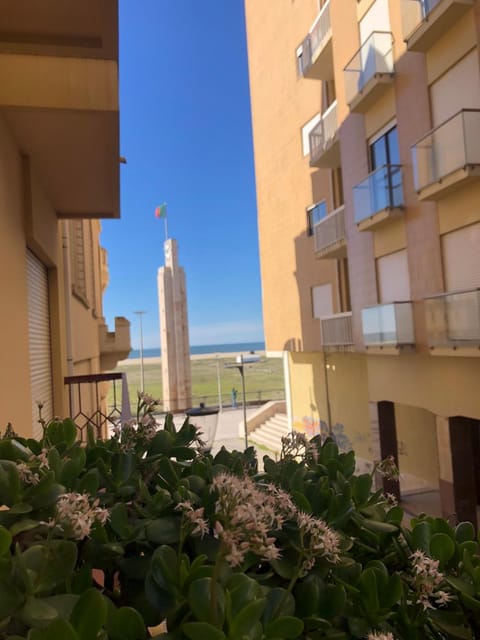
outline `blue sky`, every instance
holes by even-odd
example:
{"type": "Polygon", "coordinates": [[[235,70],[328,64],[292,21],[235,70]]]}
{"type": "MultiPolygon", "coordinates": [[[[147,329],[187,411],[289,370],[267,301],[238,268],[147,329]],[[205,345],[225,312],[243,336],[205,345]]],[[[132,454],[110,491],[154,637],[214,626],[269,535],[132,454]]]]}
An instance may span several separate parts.
{"type": "Polygon", "coordinates": [[[111,327],[117,314],[130,318],[133,347],[139,347],[139,328],[135,310],[143,310],[144,344],[145,348],[159,345],[157,270],[163,263],[164,222],[154,217],[155,207],[165,201],[168,205],[168,232],[179,243],[179,261],[186,271],[191,345],[263,340],[254,177],[243,0],[120,0],[120,76],[121,154],[127,158],[127,164],[121,166],[121,220],[103,222],[102,244],[109,252],[110,283],[104,298],[104,313],[111,327]]]}

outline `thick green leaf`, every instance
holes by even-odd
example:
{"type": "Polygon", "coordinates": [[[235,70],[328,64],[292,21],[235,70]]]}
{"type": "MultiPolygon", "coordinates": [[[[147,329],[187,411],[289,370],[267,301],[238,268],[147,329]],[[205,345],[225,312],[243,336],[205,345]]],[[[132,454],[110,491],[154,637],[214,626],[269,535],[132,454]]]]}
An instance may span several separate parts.
{"type": "Polygon", "coordinates": [[[129,522],[127,507],[124,503],[118,503],[111,509],[110,514],[109,523],[112,528],[122,540],[124,540],[130,537],[132,532],[132,528],[129,522]]]}
{"type": "Polygon", "coordinates": [[[58,613],[56,609],[43,599],[39,599],[32,597],[28,597],[23,607],[19,613],[19,616],[28,627],[37,627],[44,628],[50,624],[54,620],[58,617],[58,613]]]}
{"type": "Polygon", "coordinates": [[[42,637],[43,640],[78,640],[78,636],[75,630],[72,626],[66,619],[58,618],[53,622],[46,628],[42,637]]]}
{"type": "Polygon", "coordinates": [[[111,640],[142,640],[147,637],[147,633],[143,619],[136,609],[129,607],[123,607],[115,610],[113,610],[108,622],[107,629],[111,640]]]}
{"type": "Polygon", "coordinates": [[[457,542],[460,543],[468,541],[475,541],[475,530],[473,524],[470,522],[461,522],[456,526],[455,531],[455,537],[457,542]]]}
{"type": "Polygon", "coordinates": [[[192,623],[187,623],[182,626],[182,630],[187,637],[191,640],[225,640],[226,636],[220,629],[204,622],[190,622],[192,623]]]}
{"type": "Polygon", "coordinates": [[[265,638],[281,638],[294,640],[298,638],[303,631],[304,625],[303,621],[295,617],[285,617],[285,616],[277,619],[270,623],[265,631],[265,638]]]}
{"type": "Polygon", "coordinates": [[[430,540],[430,554],[434,559],[439,560],[441,564],[447,563],[453,556],[455,552],[455,543],[449,536],[443,533],[435,533],[430,540]]]}
{"type": "Polygon", "coordinates": [[[229,630],[229,635],[232,637],[236,637],[240,638],[248,634],[248,632],[252,625],[259,620],[265,607],[266,602],[266,598],[259,598],[252,601],[237,614],[232,621],[229,630]]]}
{"type": "Polygon", "coordinates": [[[180,534],[180,520],[178,517],[170,516],[156,519],[147,524],[145,531],[147,539],[157,545],[172,544],[178,542],[180,534]]]}
{"type": "Polygon", "coordinates": [[[21,608],[25,601],[25,593],[23,593],[13,584],[8,582],[0,581],[0,620],[3,620],[13,615],[21,608]]]}
{"type": "Polygon", "coordinates": [[[292,616],[295,609],[295,600],[291,593],[282,588],[277,587],[270,590],[267,594],[267,599],[265,607],[262,618],[264,628],[272,621],[282,616],[292,616]]]}
{"type": "Polygon", "coordinates": [[[193,613],[197,619],[202,622],[213,622],[222,625],[225,617],[225,596],[222,586],[217,582],[214,589],[216,600],[216,620],[212,620],[212,606],[211,602],[212,584],[212,579],[208,577],[193,581],[190,586],[188,592],[188,602],[193,613]]]}
{"type": "Polygon", "coordinates": [[[104,597],[96,589],[92,588],[84,592],[80,597],[73,610],[70,621],[77,633],[80,640],[92,640],[96,638],[98,633],[105,623],[107,616],[107,605],[104,597]]]}
{"type": "Polygon", "coordinates": [[[425,521],[421,521],[413,527],[411,534],[412,545],[414,550],[418,549],[428,554],[430,546],[430,541],[432,534],[431,529],[429,523],[425,521]]]}
{"type": "Polygon", "coordinates": [[[12,536],[10,532],[4,527],[0,525],[0,556],[4,555],[9,551],[11,544],[12,540],[12,536]]]}

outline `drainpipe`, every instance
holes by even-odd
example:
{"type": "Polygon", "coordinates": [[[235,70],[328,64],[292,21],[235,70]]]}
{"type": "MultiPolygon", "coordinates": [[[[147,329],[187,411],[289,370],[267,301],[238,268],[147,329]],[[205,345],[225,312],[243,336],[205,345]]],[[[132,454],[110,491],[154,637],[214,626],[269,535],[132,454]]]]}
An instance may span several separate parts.
{"type": "Polygon", "coordinates": [[[66,354],[67,376],[73,376],[73,360],[72,337],[71,312],[71,275],[69,249],[68,220],[62,220],[62,241],[63,263],[64,289],[64,308],[66,339],[66,354]]]}

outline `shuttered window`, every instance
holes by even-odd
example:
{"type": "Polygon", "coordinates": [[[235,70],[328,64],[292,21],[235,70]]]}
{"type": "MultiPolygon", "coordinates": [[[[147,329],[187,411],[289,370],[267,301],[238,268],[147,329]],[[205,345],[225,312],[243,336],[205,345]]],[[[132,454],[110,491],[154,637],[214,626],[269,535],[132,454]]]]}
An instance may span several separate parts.
{"type": "Polygon", "coordinates": [[[442,244],[445,285],[447,292],[459,291],[478,288],[480,287],[480,222],[451,232],[442,236],[442,244]]]}
{"type": "Polygon", "coordinates": [[[70,227],[72,266],[72,291],[88,308],[88,296],[86,270],[85,243],[84,220],[75,220],[70,222],[70,227]]]}
{"type": "Polygon", "coordinates": [[[407,255],[406,250],[402,250],[377,259],[377,269],[378,285],[380,302],[383,303],[406,301],[410,300],[410,288],[407,255]]]}
{"type": "Polygon", "coordinates": [[[43,419],[49,420],[53,418],[53,393],[51,355],[50,321],[47,268],[31,251],[27,250],[27,271],[28,305],[30,371],[32,403],[32,413],[33,433],[35,437],[41,436],[41,427],[38,422],[38,402],[43,403],[42,414],[43,419]]]}
{"type": "Polygon", "coordinates": [[[325,316],[329,316],[333,314],[332,291],[332,284],[326,284],[324,285],[316,286],[312,288],[312,297],[313,317],[318,319],[325,316]]]}

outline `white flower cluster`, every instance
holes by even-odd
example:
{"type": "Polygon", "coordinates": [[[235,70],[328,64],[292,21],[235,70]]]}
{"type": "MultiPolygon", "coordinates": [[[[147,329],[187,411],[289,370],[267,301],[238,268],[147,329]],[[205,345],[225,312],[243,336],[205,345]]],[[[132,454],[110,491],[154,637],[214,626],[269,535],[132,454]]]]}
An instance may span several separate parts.
{"type": "Polygon", "coordinates": [[[396,640],[391,632],[382,633],[384,632],[370,632],[367,637],[367,640],[396,640]]]}
{"type": "Polygon", "coordinates": [[[451,595],[443,590],[439,589],[444,580],[443,574],[438,570],[439,562],[429,557],[422,551],[417,549],[410,557],[412,564],[414,576],[412,580],[412,585],[417,595],[416,603],[422,605],[424,609],[435,609],[434,603],[440,606],[447,604],[451,599],[451,595]]]}
{"type": "Polygon", "coordinates": [[[30,456],[28,464],[24,462],[18,463],[16,465],[20,480],[27,484],[35,485],[39,484],[41,478],[38,471],[44,469],[49,470],[48,453],[48,449],[43,448],[39,454],[30,456]]]}
{"type": "Polygon", "coordinates": [[[92,503],[90,503],[88,494],[81,494],[72,492],[59,496],[56,507],[56,515],[54,519],[49,522],[49,526],[56,526],[62,529],[67,535],[71,535],[74,538],[80,540],[86,537],[90,534],[93,525],[96,521],[103,525],[109,517],[109,513],[108,509],[100,508],[98,498],[92,503]]]}
{"type": "Polygon", "coordinates": [[[317,557],[323,557],[335,563],[338,559],[339,547],[339,537],[321,520],[299,511],[288,494],[274,485],[257,486],[249,477],[239,478],[223,472],[214,478],[212,489],[217,492],[215,534],[227,549],[226,560],[233,567],[240,565],[249,551],[266,560],[273,560],[281,557],[280,549],[276,546],[274,533],[281,530],[287,520],[297,524],[303,544],[304,561],[301,569],[303,573],[313,566],[317,557]]]}
{"type": "Polygon", "coordinates": [[[204,507],[194,509],[191,502],[187,500],[178,504],[175,509],[182,512],[184,517],[193,527],[190,535],[199,535],[203,538],[204,535],[208,533],[209,529],[208,523],[204,518],[204,507]]]}

